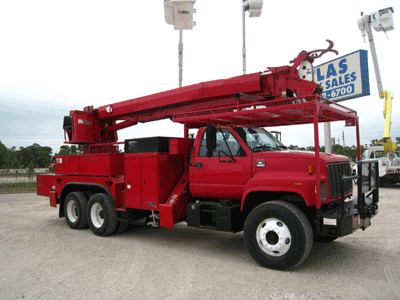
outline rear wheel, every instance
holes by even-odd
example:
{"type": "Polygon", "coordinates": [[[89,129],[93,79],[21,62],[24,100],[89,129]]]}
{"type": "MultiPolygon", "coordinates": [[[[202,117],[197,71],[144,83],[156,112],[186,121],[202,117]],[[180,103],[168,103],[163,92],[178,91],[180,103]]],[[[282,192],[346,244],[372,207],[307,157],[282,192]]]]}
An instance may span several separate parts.
{"type": "Polygon", "coordinates": [[[64,213],[66,220],[67,224],[73,229],[82,229],[88,226],[87,215],[86,211],[87,207],[87,203],[88,201],[85,195],[81,192],[72,192],[67,195],[65,200],[64,207],[64,213]]]}
{"type": "Polygon", "coordinates": [[[116,214],[111,200],[107,194],[101,193],[92,195],[89,201],[87,210],[88,214],[89,225],[92,231],[95,235],[102,236],[107,236],[111,234],[115,231],[117,225],[116,214]]]}
{"type": "Polygon", "coordinates": [[[247,249],[252,257],[262,266],[281,270],[295,267],[301,264],[307,257],[311,250],[313,242],[313,232],[309,221],[302,211],[295,206],[289,203],[281,201],[272,201],[258,206],[251,211],[245,222],[244,231],[244,238],[247,249]]]}

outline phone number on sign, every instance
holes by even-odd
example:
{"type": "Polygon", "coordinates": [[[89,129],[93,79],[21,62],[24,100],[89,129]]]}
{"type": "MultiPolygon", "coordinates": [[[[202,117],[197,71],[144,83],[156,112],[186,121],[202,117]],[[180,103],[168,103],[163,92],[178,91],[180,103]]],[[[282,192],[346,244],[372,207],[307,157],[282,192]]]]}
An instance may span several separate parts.
{"type": "Polygon", "coordinates": [[[340,97],[354,93],[354,84],[349,84],[349,85],[329,90],[323,92],[321,96],[327,99],[331,99],[333,98],[340,97]]]}

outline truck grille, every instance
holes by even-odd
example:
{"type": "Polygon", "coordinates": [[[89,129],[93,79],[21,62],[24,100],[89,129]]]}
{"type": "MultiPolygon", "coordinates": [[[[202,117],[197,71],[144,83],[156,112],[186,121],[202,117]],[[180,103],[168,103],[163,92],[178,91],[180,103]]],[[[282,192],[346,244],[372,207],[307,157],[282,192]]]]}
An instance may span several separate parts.
{"type": "MultiPolygon", "coordinates": [[[[351,176],[350,162],[342,162],[340,163],[332,163],[327,165],[329,184],[330,199],[335,198],[340,196],[340,182],[343,175],[347,176],[351,176]]],[[[345,180],[344,188],[345,194],[351,192],[352,190],[352,180],[347,180],[346,182],[345,180]]]]}

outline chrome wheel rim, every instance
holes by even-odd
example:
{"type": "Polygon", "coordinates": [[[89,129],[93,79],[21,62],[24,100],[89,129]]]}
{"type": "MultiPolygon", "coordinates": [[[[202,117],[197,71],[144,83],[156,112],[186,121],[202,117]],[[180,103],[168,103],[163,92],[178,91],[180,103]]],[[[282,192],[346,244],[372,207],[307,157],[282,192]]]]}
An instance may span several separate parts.
{"type": "Polygon", "coordinates": [[[104,221],[104,212],[103,208],[99,203],[95,203],[91,208],[90,217],[91,215],[91,220],[93,224],[96,228],[100,228],[103,225],[104,221]]]}
{"type": "Polygon", "coordinates": [[[290,248],[292,243],[292,239],[290,231],[288,227],[285,223],[278,219],[274,218],[268,218],[261,222],[257,228],[256,232],[256,236],[257,242],[262,251],[271,256],[278,257],[283,255],[288,252],[290,248]]]}
{"type": "Polygon", "coordinates": [[[69,201],[67,207],[67,212],[69,220],[74,223],[78,220],[79,215],[78,211],[78,207],[76,201],[72,200],[73,201],[69,201]]]}

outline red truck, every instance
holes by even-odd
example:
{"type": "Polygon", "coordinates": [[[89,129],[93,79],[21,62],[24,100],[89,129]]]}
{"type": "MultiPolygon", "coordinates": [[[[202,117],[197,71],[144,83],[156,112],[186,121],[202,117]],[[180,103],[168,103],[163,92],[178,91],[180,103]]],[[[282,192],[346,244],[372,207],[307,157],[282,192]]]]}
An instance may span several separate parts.
{"type": "Polygon", "coordinates": [[[328,49],[300,53],[290,66],[270,68],[264,72],[196,84],[152,95],[95,108],[90,106],[81,111],[71,111],[69,116],[65,117],[63,127],[67,143],[84,145],[84,155],[56,156],[55,175],[37,175],[37,194],[50,197],[50,206],[59,207],[59,217],[64,217],[72,229],[90,228],[97,236],[107,236],[127,228],[128,223],[143,219],[153,226],[173,228],[176,223],[185,221],[188,226],[235,233],[243,231],[245,244],[250,254],[260,265],[275,269],[293,268],[301,264],[309,255],[314,241],[328,242],[369,226],[371,218],[377,214],[379,195],[377,165],[375,161],[361,161],[359,165],[357,198],[353,196],[353,190],[350,163],[347,157],[319,152],[318,123],[344,120],[347,126],[354,126],[357,132],[357,144],[359,149],[358,117],[355,111],[320,97],[322,90],[313,80],[312,61],[326,52],[332,51],[332,43],[328,49]],[[136,124],[166,118],[184,125],[184,138],[164,137],[137,138],[118,142],[117,131],[136,124]],[[315,152],[289,150],[264,127],[303,124],[314,124],[315,152]],[[199,129],[195,139],[189,136],[189,129],[199,129]]]}

